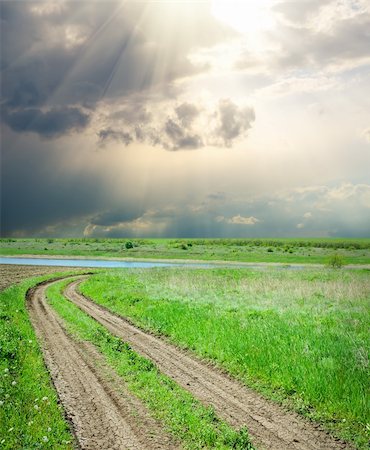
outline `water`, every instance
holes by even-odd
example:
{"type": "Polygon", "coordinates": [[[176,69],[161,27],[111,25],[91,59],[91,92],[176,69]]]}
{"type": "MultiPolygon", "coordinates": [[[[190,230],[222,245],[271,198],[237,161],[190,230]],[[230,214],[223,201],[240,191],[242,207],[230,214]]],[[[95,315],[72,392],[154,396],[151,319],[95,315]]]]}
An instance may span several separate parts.
{"type": "MultiPolygon", "coordinates": [[[[261,270],[273,269],[286,270],[322,269],[324,266],[320,264],[297,264],[275,263],[252,263],[242,262],[238,263],[218,262],[180,262],[140,261],[101,260],[91,259],[68,259],[46,258],[32,258],[0,257],[0,264],[21,265],[48,266],[70,267],[93,268],[143,268],[166,267],[218,268],[245,268],[261,270]]],[[[365,268],[370,271],[370,265],[348,265],[343,269],[361,269],[365,268]]]]}
{"type": "Polygon", "coordinates": [[[31,258],[2,257],[0,260],[0,264],[23,265],[50,266],[76,267],[97,268],[142,268],[165,267],[201,267],[205,268],[212,266],[207,263],[183,263],[161,262],[124,261],[106,260],[82,259],[65,259],[31,258]]]}

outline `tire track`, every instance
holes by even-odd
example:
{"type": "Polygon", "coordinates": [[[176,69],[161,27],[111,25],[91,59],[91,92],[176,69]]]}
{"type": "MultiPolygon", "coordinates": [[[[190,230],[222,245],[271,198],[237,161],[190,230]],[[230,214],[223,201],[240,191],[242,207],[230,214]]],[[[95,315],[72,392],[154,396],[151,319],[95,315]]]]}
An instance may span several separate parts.
{"type": "Polygon", "coordinates": [[[63,321],[46,302],[45,291],[52,282],[46,282],[27,292],[27,304],[31,321],[38,337],[42,343],[45,361],[51,375],[60,399],[65,409],[67,417],[72,424],[80,448],[92,450],[110,449],[115,450],[174,449],[178,447],[149,414],[138,399],[137,399],[126,390],[123,382],[114,371],[105,364],[104,359],[97,351],[93,345],[85,342],[76,342],[66,333],[63,321]]]}
{"type": "Polygon", "coordinates": [[[252,390],[247,388],[212,366],[207,364],[159,338],[143,331],[133,325],[127,320],[113,313],[104,307],[95,303],[77,292],[76,288],[82,280],[80,279],[68,285],[64,293],[67,298],[113,333],[129,343],[136,352],[153,361],[163,373],[170,377],[180,385],[205,404],[213,406],[217,414],[231,425],[238,428],[246,426],[256,447],[260,449],[293,450],[323,450],[346,449],[351,447],[345,443],[330,436],[317,425],[310,422],[291,412],[287,412],[277,405],[263,398],[252,390]]]}

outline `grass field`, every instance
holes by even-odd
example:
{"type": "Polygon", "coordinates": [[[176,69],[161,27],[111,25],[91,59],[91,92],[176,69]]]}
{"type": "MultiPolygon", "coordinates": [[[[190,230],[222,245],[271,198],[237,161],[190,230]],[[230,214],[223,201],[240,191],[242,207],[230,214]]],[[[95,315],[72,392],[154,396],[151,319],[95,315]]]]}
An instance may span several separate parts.
{"type": "Polygon", "coordinates": [[[119,239],[0,239],[0,254],[5,256],[28,255],[103,257],[125,258],[182,259],[213,261],[211,260],[246,262],[314,263],[320,263],[325,264],[333,254],[340,254],[345,264],[370,264],[370,239],[348,239],[319,238],[315,239],[162,239],[139,239],[135,240],[119,239]]]}
{"type": "Polygon", "coordinates": [[[368,375],[370,278],[367,270],[343,271],[324,269],[296,271],[229,269],[195,270],[186,269],[149,269],[102,272],[95,275],[81,285],[82,292],[115,312],[131,318],[136,324],[165,336],[178,345],[188,348],[205,358],[209,358],[232,374],[270,397],[291,407],[303,414],[322,423],[339,436],[355,441],[359,448],[366,448],[369,437],[369,400],[367,396],[369,385],[368,375]]]}
{"type": "Polygon", "coordinates": [[[57,395],[50,382],[50,378],[44,364],[42,354],[25,307],[25,297],[27,290],[38,282],[55,277],[57,275],[49,275],[29,279],[6,289],[0,293],[0,448],[12,450],[17,449],[56,449],[65,450],[74,448],[72,435],[64,418],[63,411],[57,401],[57,395]]]}

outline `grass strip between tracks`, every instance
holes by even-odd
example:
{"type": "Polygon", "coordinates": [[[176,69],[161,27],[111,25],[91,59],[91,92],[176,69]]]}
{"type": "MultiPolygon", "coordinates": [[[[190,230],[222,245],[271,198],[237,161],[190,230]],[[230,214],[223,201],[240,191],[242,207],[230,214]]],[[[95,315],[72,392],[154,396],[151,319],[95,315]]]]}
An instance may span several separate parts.
{"type": "MultiPolygon", "coordinates": [[[[55,274],[29,279],[8,288],[0,292],[0,448],[12,450],[17,449],[48,449],[69,450],[74,448],[74,440],[59,404],[57,394],[50,381],[50,377],[44,363],[42,353],[26,310],[25,301],[27,290],[42,281],[62,275],[60,272],[55,274]]],[[[62,273],[67,276],[67,271],[62,273]]]]}
{"type": "Polygon", "coordinates": [[[244,269],[151,269],[101,272],[92,276],[81,284],[80,291],[98,303],[131,320],[140,327],[168,337],[174,344],[190,349],[202,357],[212,360],[237,378],[272,398],[323,424],[342,438],[354,441],[359,448],[367,448],[370,426],[368,389],[369,312],[370,277],[367,271],[340,271],[321,269],[285,272],[277,270],[256,271],[244,269]]]}
{"type": "Polygon", "coordinates": [[[48,301],[55,310],[66,322],[68,331],[76,338],[93,343],[105,357],[107,361],[111,366],[124,380],[128,389],[135,395],[142,400],[151,412],[153,416],[163,422],[166,429],[182,442],[184,448],[193,449],[209,448],[216,449],[252,449],[246,428],[236,431],[224,422],[218,419],[212,408],[203,406],[190,394],[180,387],[172,380],[159,372],[156,366],[149,360],[138,355],[121,339],[110,334],[107,330],[69,301],[62,294],[62,290],[72,280],[65,280],[50,286],[47,290],[48,301]]]}

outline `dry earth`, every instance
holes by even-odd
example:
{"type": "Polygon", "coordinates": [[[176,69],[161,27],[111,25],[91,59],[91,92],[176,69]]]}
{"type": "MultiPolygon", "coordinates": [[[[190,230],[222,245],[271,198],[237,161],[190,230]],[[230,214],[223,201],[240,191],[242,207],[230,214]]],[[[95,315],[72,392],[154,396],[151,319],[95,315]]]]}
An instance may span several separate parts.
{"type": "Polygon", "coordinates": [[[217,369],[157,337],[143,331],[134,326],[128,321],[86,298],[76,290],[81,280],[72,283],[65,289],[65,296],[114,334],[130,344],[136,352],[153,361],[161,371],[172,378],[180,385],[205,404],[212,405],[219,416],[235,427],[247,426],[255,446],[260,449],[330,450],[350,448],[343,442],[335,439],[330,436],[317,425],[307,421],[294,413],[288,412],[232,379],[217,369]]]}

